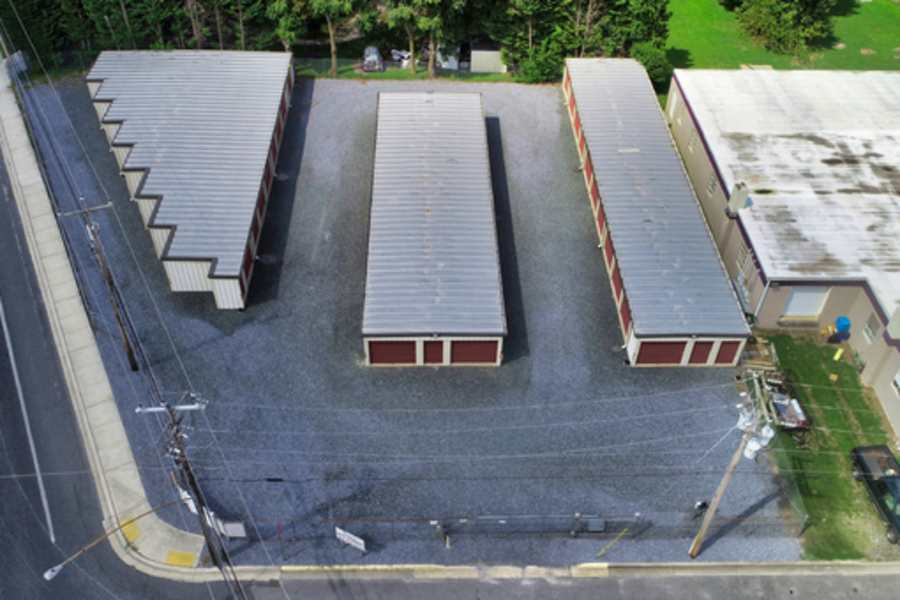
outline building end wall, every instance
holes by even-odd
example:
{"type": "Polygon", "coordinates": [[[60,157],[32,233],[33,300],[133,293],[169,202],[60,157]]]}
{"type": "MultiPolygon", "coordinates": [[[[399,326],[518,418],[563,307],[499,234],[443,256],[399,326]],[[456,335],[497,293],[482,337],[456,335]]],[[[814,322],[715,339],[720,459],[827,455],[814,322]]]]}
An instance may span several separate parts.
{"type": "Polygon", "coordinates": [[[496,367],[502,364],[504,338],[491,336],[465,337],[386,337],[372,336],[363,338],[365,365],[376,367],[431,367],[454,366],[496,367]]]}

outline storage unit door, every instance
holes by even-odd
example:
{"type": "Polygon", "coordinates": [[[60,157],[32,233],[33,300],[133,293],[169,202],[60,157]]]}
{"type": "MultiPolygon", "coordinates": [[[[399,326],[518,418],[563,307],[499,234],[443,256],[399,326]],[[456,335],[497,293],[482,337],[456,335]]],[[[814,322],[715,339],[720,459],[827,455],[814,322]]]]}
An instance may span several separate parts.
{"type": "Polygon", "coordinates": [[[686,344],[684,341],[674,342],[643,342],[642,340],[637,359],[637,364],[680,364],[686,344]]]}
{"type": "Polygon", "coordinates": [[[369,341],[369,358],[371,364],[416,364],[416,347],[414,341],[369,341]]]}
{"type": "Polygon", "coordinates": [[[720,344],[720,348],[716,358],[716,364],[729,364],[733,362],[736,355],[737,351],[740,346],[740,342],[736,341],[724,341],[720,344]]]}
{"type": "Polygon", "coordinates": [[[497,360],[497,341],[453,341],[451,347],[451,362],[455,364],[458,363],[482,363],[495,364],[497,360]]]}
{"type": "Polygon", "coordinates": [[[706,364],[708,360],[713,344],[710,340],[705,342],[695,342],[689,359],[689,364],[706,364]]]}
{"type": "Polygon", "coordinates": [[[424,360],[426,364],[443,364],[443,349],[444,341],[424,341],[424,360]]]}

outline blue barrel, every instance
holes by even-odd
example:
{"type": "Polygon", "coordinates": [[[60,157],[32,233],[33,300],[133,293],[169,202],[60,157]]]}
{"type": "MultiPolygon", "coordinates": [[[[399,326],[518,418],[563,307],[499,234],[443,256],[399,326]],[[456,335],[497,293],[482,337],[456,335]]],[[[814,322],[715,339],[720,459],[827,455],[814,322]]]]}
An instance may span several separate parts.
{"type": "Polygon", "coordinates": [[[835,329],[838,334],[849,334],[851,326],[851,321],[847,316],[838,316],[835,322],[835,329]]]}

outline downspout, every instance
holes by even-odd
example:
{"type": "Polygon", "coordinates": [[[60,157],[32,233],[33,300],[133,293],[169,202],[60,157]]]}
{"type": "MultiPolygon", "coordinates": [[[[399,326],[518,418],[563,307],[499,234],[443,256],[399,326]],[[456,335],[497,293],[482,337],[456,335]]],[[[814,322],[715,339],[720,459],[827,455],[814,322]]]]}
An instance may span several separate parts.
{"type": "Polygon", "coordinates": [[[770,285],[771,281],[767,279],[765,285],[763,293],[757,305],[753,314],[754,318],[758,320],[758,316],[763,304],[766,300],[770,285]]]}

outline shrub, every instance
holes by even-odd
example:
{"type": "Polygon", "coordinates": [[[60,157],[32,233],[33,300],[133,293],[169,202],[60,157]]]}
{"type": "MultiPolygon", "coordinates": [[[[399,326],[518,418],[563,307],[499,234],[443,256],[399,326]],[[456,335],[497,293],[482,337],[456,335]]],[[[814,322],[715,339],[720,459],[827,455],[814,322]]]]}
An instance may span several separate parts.
{"type": "Polygon", "coordinates": [[[650,43],[647,42],[634,45],[631,50],[631,56],[640,62],[646,70],[654,86],[657,91],[664,91],[669,84],[673,71],[673,67],[667,57],[665,50],[650,43]]]}
{"type": "Polygon", "coordinates": [[[766,48],[779,53],[796,53],[806,48],[809,43],[815,40],[825,38],[832,33],[831,14],[837,0],[744,0],[737,11],[738,18],[747,33],[762,42],[766,48]]]}

